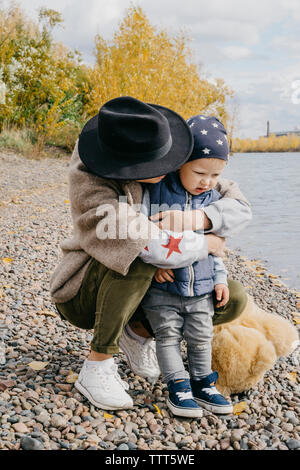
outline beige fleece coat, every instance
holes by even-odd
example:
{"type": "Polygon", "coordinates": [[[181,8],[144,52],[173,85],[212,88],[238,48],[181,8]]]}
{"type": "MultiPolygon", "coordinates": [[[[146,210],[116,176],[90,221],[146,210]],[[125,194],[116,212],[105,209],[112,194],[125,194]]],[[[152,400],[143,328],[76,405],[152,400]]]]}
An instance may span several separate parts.
{"type": "MultiPolygon", "coordinates": [[[[96,228],[99,223],[115,223],[110,212],[97,214],[97,208],[104,204],[113,205],[116,211],[116,234],[121,233],[132,223],[141,224],[146,230],[140,231],[153,236],[158,236],[158,227],[148,220],[146,216],[131,207],[135,204],[141,204],[142,198],[142,185],[134,181],[126,181],[120,182],[116,180],[102,178],[91,173],[80,159],[78,152],[78,141],[77,141],[70,161],[68,173],[69,193],[73,223],[73,236],[61,242],[62,258],[50,278],[50,290],[51,298],[54,303],[63,303],[72,299],[78,292],[90,262],[94,258],[107,267],[121,274],[126,275],[132,262],[150,241],[150,237],[134,239],[129,236],[125,239],[97,239],[96,228]],[[120,202],[118,197],[123,195],[127,196],[127,202],[120,202]]],[[[236,184],[228,180],[220,180],[216,188],[223,197],[228,197],[248,203],[236,184]]]]}

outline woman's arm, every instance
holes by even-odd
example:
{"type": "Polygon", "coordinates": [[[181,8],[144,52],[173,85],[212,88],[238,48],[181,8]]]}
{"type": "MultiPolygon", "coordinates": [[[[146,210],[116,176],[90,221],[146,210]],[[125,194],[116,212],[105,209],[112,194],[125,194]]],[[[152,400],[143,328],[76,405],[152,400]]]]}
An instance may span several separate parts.
{"type": "Polygon", "coordinates": [[[232,236],[238,233],[246,227],[252,218],[252,213],[250,205],[239,189],[238,185],[232,181],[221,179],[215,188],[221,194],[222,198],[206,207],[200,210],[184,211],[167,211],[151,216],[150,220],[157,223],[159,228],[163,230],[183,231],[186,230],[205,230],[205,234],[211,232],[221,237],[225,237],[232,236]]]}
{"type": "MultiPolygon", "coordinates": [[[[69,197],[71,204],[71,212],[74,226],[73,235],[74,243],[91,256],[107,267],[120,273],[126,275],[131,264],[151,239],[159,236],[160,232],[159,228],[149,220],[145,215],[135,211],[132,205],[128,204],[126,198],[122,199],[120,186],[118,182],[100,177],[90,172],[80,160],[76,144],[70,163],[68,176],[69,180],[69,197]]],[[[134,182],[131,188],[136,189],[134,182]]]]}

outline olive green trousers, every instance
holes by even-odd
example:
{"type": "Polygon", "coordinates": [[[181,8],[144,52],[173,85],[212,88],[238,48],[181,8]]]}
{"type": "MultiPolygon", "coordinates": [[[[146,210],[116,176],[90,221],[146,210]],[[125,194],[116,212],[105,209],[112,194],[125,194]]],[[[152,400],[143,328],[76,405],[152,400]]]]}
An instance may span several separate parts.
{"type": "MultiPolygon", "coordinates": [[[[77,327],[84,329],[94,329],[94,334],[91,346],[92,350],[100,353],[115,354],[119,352],[118,342],[124,327],[130,320],[141,321],[149,332],[153,334],[149,324],[143,315],[143,311],[139,305],[150,285],[157,268],[136,258],[130,267],[128,274],[124,276],[104,266],[95,259],[92,260],[86,273],[82,284],[76,296],[67,302],[55,304],[59,314],[65,320],[77,327]]],[[[228,280],[228,285],[230,292],[230,299],[225,306],[215,310],[215,314],[213,318],[213,325],[232,321],[242,313],[247,303],[247,296],[240,282],[228,280]]]]}

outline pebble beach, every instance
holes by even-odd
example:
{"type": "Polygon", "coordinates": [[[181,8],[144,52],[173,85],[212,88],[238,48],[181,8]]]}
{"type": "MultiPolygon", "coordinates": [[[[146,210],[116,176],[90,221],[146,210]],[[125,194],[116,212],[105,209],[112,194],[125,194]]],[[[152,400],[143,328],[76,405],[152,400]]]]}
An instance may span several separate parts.
{"type": "MultiPolygon", "coordinates": [[[[237,414],[218,416],[204,410],[202,419],[174,418],[166,406],[167,386],[159,381],[154,386],[131,372],[122,353],[115,357],[122,379],[128,383],[135,405],[132,410],[105,412],[93,406],[74,387],[75,380],[88,353],[92,332],[78,329],[65,322],[58,316],[49,294],[49,278],[61,255],[59,243],[73,232],[68,195],[67,173],[69,157],[33,160],[8,152],[0,151],[0,229],[1,235],[0,278],[0,334],[5,345],[6,362],[0,366],[0,450],[235,450],[300,450],[300,423],[299,348],[288,357],[279,358],[274,366],[255,387],[241,394],[231,396],[232,404],[245,403],[243,411],[237,414]]],[[[229,250],[225,262],[231,279],[240,280],[259,307],[282,316],[295,325],[299,307],[300,295],[283,284],[278,277],[267,272],[258,260],[249,260],[235,252],[229,250]]]]}

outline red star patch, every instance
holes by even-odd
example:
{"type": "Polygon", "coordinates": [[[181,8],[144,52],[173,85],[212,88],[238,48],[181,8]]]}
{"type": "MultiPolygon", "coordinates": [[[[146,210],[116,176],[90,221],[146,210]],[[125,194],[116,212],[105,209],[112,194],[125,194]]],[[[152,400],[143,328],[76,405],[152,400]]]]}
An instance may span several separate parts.
{"type": "Polygon", "coordinates": [[[183,236],[179,238],[174,238],[174,237],[170,235],[170,237],[169,241],[167,245],[161,245],[161,246],[169,249],[169,251],[166,258],[167,258],[174,252],[176,252],[182,254],[182,253],[179,248],[179,244],[181,241],[183,237],[183,236]]]}

